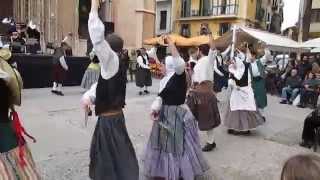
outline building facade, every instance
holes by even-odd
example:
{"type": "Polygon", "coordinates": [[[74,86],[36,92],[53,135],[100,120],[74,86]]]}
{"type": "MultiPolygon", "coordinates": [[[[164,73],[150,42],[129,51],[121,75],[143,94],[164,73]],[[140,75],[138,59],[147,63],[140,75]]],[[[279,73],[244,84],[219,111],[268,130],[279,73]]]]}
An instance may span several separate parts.
{"type": "MultiPolygon", "coordinates": [[[[41,33],[41,43],[42,49],[45,49],[47,43],[58,43],[62,41],[67,34],[72,34],[70,40],[74,55],[83,56],[87,51],[88,38],[89,40],[87,22],[90,9],[90,1],[86,0],[13,0],[13,12],[16,22],[22,22],[26,23],[31,20],[37,25],[39,30],[41,33]]],[[[106,27],[107,33],[115,32],[121,36],[125,41],[125,48],[136,48],[142,46],[143,39],[153,37],[155,33],[154,25],[155,19],[155,4],[154,0],[125,0],[117,1],[107,0],[101,7],[100,12],[100,16],[106,27]]]]}
{"type": "Polygon", "coordinates": [[[230,30],[233,25],[241,25],[253,27],[256,23],[256,0],[177,0],[174,6],[176,19],[174,21],[174,32],[182,35],[188,37],[196,36],[200,35],[200,27],[206,26],[215,35],[221,35],[230,30]]]}
{"type": "Polygon", "coordinates": [[[320,36],[320,0],[313,0],[312,5],[311,16],[310,29],[309,38],[319,38],[320,36]]]}

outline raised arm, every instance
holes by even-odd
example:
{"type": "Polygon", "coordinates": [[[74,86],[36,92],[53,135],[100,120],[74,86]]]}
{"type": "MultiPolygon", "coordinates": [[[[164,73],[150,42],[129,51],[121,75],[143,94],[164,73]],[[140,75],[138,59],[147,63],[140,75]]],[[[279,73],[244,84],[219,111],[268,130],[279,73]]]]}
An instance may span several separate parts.
{"type": "Polygon", "coordinates": [[[171,52],[173,59],[174,66],[175,72],[176,74],[180,75],[184,73],[185,69],[185,61],[181,57],[174,43],[170,37],[168,36],[163,37],[165,38],[168,43],[169,48],[171,52]]]}
{"type": "Polygon", "coordinates": [[[157,59],[157,53],[156,55],[157,49],[156,47],[152,47],[151,49],[146,51],[146,53],[147,53],[149,57],[156,59],[157,59]]]}
{"type": "Polygon", "coordinates": [[[227,49],[223,52],[221,54],[222,58],[224,59],[228,54],[231,50],[231,45],[229,45],[227,49]]]}
{"type": "Polygon", "coordinates": [[[99,0],[92,0],[92,2],[91,11],[89,17],[88,26],[91,42],[92,40],[93,47],[98,58],[100,62],[101,70],[101,74],[104,79],[109,79],[111,78],[118,72],[119,68],[119,59],[117,54],[113,51],[108,43],[105,39],[105,29],[104,25],[100,19],[99,18],[98,14],[99,0]]]}
{"type": "Polygon", "coordinates": [[[208,56],[209,61],[212,63],[213,66],[215,63],[215,61],[217,56],[217,52],[216,47],[213,40],[212,34],[210,34],[209,37],[210,40],[209,41],[210,48],[208,56]]]}

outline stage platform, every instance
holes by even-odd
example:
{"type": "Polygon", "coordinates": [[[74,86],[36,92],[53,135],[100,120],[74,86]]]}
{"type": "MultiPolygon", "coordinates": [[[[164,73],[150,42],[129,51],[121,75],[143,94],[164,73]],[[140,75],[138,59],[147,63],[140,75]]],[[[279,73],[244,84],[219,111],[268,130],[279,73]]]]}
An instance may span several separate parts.
{"type": "MultiPolygon", "coordinates": [[[[17,62],[19,72],[20,72],[23,79],[25,89],[36,88],[44,88],[52,86],[52,56],[46,55],[37,55],[17,54],[13,54],[12,60],[17,62]]],[[[69,67],[69,71],[67,73],[66,79],[63,86],[77,86],[81,84],[81,81],[85,71],[90,62],[89,57],[66,57],[66,61],[69,67]]]]}

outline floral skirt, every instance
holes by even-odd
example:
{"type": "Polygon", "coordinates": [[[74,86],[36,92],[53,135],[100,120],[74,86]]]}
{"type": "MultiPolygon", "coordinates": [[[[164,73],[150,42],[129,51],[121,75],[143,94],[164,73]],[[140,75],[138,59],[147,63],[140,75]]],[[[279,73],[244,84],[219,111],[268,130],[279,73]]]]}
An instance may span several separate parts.
{"type": "Polygon", "coordinates": [[[188,180],[210,180],[211,178],[209,174],[209,166],[202,153],[199,139],[197,122],[189,109],[185,104],[181,106],[163,106],[160,112],[160,117],[158,121],[155,120],[143,160],[143,172],[146,179],[151,179],[156,177],[168,180],[177,180],[181,179],[188,180]]]}

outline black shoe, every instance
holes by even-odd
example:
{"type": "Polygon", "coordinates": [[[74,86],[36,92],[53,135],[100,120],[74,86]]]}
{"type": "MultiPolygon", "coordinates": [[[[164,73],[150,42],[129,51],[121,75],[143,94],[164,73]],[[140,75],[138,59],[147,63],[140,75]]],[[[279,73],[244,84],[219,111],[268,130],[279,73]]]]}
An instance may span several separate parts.
{"type": "Polygon", "coordinates": [[[60,96],[64,96],[64,95],[61,91],[57,91],[57,93],[56,94],[60,96]]]}
{"type": "Polygon", "coordinates": [[[229,133],[227,134],[234,134],[236,132],[234,130],[230,129],[229,128],[227,132],[229,133]]]}
{"type": "Polygon", "coordinates": [[[306,142],[307,141],[302,141],[299,145],[302,147],[310,149],[312,147],[312,143],[306,142]]]}
{"type": "Polygon", "coordinates": [[[301,105],[298,105],[299,108],[306,108],[306,106],[299,104],[301,105]]]}
{"type": "Polygon", "coordinates": [[[51,91],[53,94],[57,94],[59,92],[55,90],[51,90],[51,91]]]}
{"type": "Polygon", "coordinates": [[[139,93],[140,96],[144,94],[143,93],[141,90],[139,93]]]}
{"type": "Polygon", "coordinates": [[[245,131],[241,132],[241,135],[245,135],[246,136],[251,135],[251,131],[249,130],[247,131],[245,131]]]}
{"type": "Polygon", "coordinates": [[[147,90],[144,90],[145,95],[146,94],[150,94],[151,93],[147,90]]]}
{"type": "Polygon", "coordinates": [[[266,122],[266,118],[264,116],[262,117],[264,122],[266,122]]]}
{"type": "Polygon", "coordinates": [[[211,144],[207,143],[205,146],[205,147],[202,148],[202,151],[205,152],[209,152],[216,148],[216,143],[211,144]]]}
{"type": "Polygon", "coordinates": [[[283,100],[279,103],[282,104],[287,104],[289,103],[285,100],[283,100]]]}
{"type": "Polygon", "coordinates": [[[290,100],[288,104],[291,105],[294,103],[291,101],[290,100]]]}
{"type": "Polygon", "coordinates": [[[232,129],[228,129],[228,134],[235,135],[236,136],[240,135],[240,132],[236,131],[232,129]]]}

